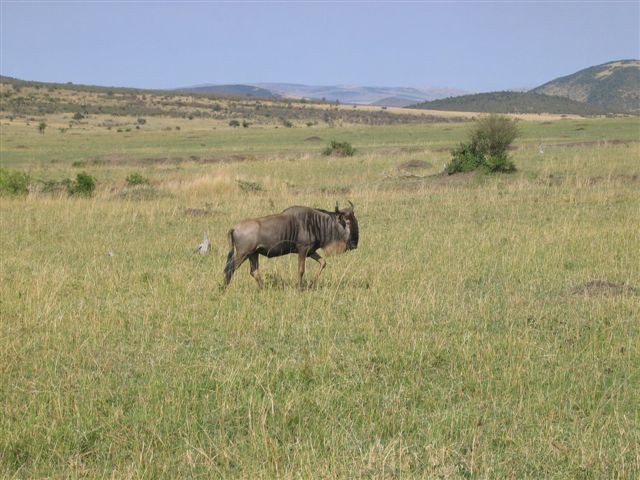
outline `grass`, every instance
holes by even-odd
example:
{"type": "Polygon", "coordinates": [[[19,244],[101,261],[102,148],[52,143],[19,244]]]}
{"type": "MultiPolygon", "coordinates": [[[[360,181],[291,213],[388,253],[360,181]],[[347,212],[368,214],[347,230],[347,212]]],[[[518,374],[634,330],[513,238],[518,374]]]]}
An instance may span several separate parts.
{"type": "MultiPolygon", "coordinates": [[[[105,156],[105,162],[80,167],[99,180],[92,199],[40,194],[1,198],[1,265],[0,434],[0,476],[8,478],[77,477],[158,478],[384,477],[468,478],[636,478],[640,472],[639,362],[640,240],[634,220],[639,212],[639,143],[552,146],[608,139],[637,140],[638,119],[591,119],[523,122],[519,149],[512,152],[519,173],[506,176],[437,176],[449,153],[439,150],[465,139],[468,125],[447,124],[371,127],[198,130],[197,123],[164,133],[149,119],[143,130],[127,137],[91,126],[71,137],[2,122],[2,166],[24,170],[41,179],[76,177],[74,162],[105,156]],[[296,260],[293,256],[260,261],[267,288],[259,292],[244,265],[224,294],[219,288],[227,250],[226,231],[237,221],[299,204],[331,208],[337,199],[354,201],[362,235],[358,250],[330,258],[317,288],[298,292],[295,285],[296,260]],[[244,161],[213,163],[190,161],[142,165],[107,157],[114,152],[131,158],[245,155],[244,161]],[[351,158],[322,158],[322,142],[305,142],[309,135],[351,142],[359,151],[351,158]],[[151,195],[131,195],[125,178],[135,171],[149,179],[151,195]],[[397,167],[413,158],[429,162],[419,175],[407,178],[397,167]],[[207,231],[213,250],[205,256],[191,254],[207,231]],[[258,183],[263,190],[241,189],[242,184],[258,183]],[[600,289],[579,288],[600,279],[600,289]]],[[[317,266],[308,261],[309,278],[317,266]]]]}

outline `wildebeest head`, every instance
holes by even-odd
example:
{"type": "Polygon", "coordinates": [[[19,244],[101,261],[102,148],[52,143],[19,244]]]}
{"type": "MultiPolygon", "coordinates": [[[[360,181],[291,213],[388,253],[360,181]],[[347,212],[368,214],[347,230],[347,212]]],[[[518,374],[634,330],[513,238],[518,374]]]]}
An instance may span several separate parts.
{"type": "Polygon", "coordinates": [[[341,209],[340,210],[337,202],[336,204],[335,211],[338,215],[338,221],[349,233],[349,238],[347,242],[347,249],[349,250],[358,248],[359,234],[358,223],[354,213],[354,204],[349,200],[349,207],[341,209]]]}

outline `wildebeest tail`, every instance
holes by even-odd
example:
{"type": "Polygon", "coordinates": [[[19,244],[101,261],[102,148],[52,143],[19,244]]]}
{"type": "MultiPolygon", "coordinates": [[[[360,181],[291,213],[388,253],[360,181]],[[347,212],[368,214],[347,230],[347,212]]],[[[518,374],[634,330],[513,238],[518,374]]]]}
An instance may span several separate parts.
{"type": "Polygon", "coordinates": [[[228,231],[229,250],[230,248],[227,258],[226,264],[224,269],[225,277],[225,283],[227,284],[229,283],[234,272],[234,266],[233,262],[234,250],[233,229],[228,231]]]}

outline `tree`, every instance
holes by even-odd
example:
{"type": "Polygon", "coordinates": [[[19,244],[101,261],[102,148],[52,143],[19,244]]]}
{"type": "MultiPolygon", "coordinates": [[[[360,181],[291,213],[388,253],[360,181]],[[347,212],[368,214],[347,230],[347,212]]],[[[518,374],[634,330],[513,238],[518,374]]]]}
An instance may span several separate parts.
{"type": "Polygon", "coordinates": [[[473,131],[472,129],[471,143],[476,146],[477,150],[487,155],[497,156],[506,154],[507,150],[510,145],[517,137],[519,133],[516,120],[503,115],[492,114],[477,121],[473,131]]]}
{"type": "Polygon", "coordinates": [[[452,159],[446,168],[447,174],[470,171],[480,169],[489,173],[500,172],[511,172],[515,170],[515,165],[508,155],[508,148],[519,133],[516,120],[503,115],[493,114],[478,120],[472,128],[469,141],[461,144],[452,151],[452,159]]]}

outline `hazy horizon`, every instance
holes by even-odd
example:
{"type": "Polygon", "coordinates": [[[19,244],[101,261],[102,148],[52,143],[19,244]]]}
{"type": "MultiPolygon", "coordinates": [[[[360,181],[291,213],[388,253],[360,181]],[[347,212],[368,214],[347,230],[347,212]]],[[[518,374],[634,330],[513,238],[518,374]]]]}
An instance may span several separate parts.
{"type": "Polygon", "coordinates": [[[364,3],[360,2],[268,3],[242,2],[104,2],[96,3],[3,1],[0,5],[1,20],[0,71],[3,75],[34,81],[164,89],[213,84],[257,84],[278,83],[310,85],[459,89],[470,92],[531,89],[555,78],[610,61],[640,58],[639,2],[494,2],[364,3]]]}

